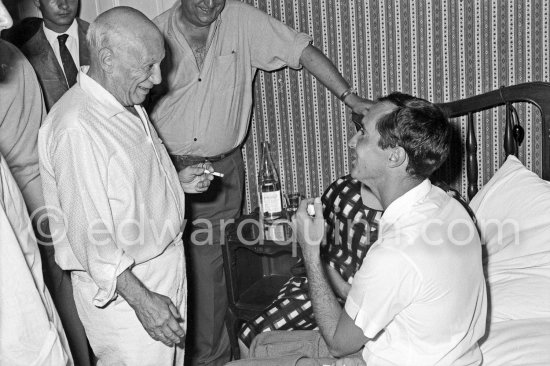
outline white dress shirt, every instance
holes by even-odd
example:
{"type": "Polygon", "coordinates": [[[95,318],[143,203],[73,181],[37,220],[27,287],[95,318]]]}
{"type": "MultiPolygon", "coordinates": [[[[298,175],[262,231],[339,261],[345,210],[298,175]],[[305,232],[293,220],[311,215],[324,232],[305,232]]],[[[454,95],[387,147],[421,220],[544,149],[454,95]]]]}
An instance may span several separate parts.
{"type": "Polygon", "coordinates": [[[56,262],[65,270],[85,270],[97,286],[97,292],[93,300],[96,306],[105,306],[115,295],[116,277],[130,266],[146,262],[160,255],[168,245],[178,239],[183,226],[184,206],[184,195],[176,172],[162,143],[141,107],[137,106],[142,118],[132,114],[98,83],[81,71],[76,85],[67,92],[51,110],[40,130],[38,146],[44,195],[48,210],[55,249],[56,262]]]}
{"type": "Polygon", "coordinates": [[[66,32],[62,33],[58,33],[51,30],[45,26],[45,23],[43,23],[43,27],[45,35],[53,50],[57,60],[64,73],[63,64],[61,58],[59,46],[58,36],[63,34],[67,34],[68,36],[66,43],[66,45],[78,70],[80,66],[79,51],[78,24],[76,18],[66,32]]]}
{"type": "Polygon", "coordinates": [[[345,310],[367,337],[371,339],[365,346],[363,356],[367,364],[372,366],[401,365],[419,366],[438,365],[480,365],[482,358],[477,342],[484,335],[487,303],[481,256],[481,244],[473,221],[459,202],[426,180],[390,204],[380,220],[378,240],[372,245],[355,277],[345,305],[345,310]]]}

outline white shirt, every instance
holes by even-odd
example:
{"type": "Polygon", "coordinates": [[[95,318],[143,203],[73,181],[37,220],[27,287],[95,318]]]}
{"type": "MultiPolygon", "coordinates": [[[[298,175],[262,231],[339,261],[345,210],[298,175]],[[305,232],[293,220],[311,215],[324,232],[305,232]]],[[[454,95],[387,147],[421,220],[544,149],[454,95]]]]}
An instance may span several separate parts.
{"type": "Polygon", "coordinates": [[[0,341],[0,365],[74,365],[65,334],[55,307],[43,280],[41,257],[24,201],[3,157],[0,154],[0,341]]]}
{"type": "Polygon", "coordinates": [[[78,70],[80,65],[79,52],[78,24],[78,23],[75,19],[65,33],[57,33],[51,30],[45,26],[45,23],[43,23],[43,28],[45,35],[53,50],[57,60],[63,71],[65,73],[62,62],[60,52],[58,37],[63,34],[67,34],[68,36],[66,43],[66,45],[78,70]]]}
{"type": "Polygon", "coordinates": [[[97,286],[97,293],[93,300],[96,306],[103,306],[115,296],[116,277],[131,265],[146,262],[162,253],[169,244],[178,238],[183,226],[185,198],[177,174],[161,141],[140,106],[136,106],[141,112],[142,118],[138,118],[127,110],[108,92],[99,84],[81,71],[77,84],[66,93],[51,110],[39,132],[38,146],[44,195],[49,214],[57,264],[64,270],[85,270],[97,286]]]}
{"type": "Polygon", "coordinates": [[[300,33],[262,11],[240,1],[227,1],[224,10],[210,27],[207,43],[209,47],[201,69],[199,70],[192,50],[183,34],[179,31],[178,18],[181,13],[181,2],[177,1],[171,9],[157,17],[154,21],[164,35],[168,51],[162,64],[163,72],[163,83],[155,89],[161,89],[164,96],[155,104],[151,117],[170,153],[178,155],[188,154],[203,156],[212,156],[224,153],[241,144],[245,139],[250,123],[254,77],[257,69],[271,71],[287,66],[299,69],[302,51],[308,46],[312,39],[308,34],[300,33]]]}
{"type": "Polygon", "coordinates": [[[482,358],[477,342],[484,335],[487,301],[482,265],[480,240],[473,222],[461,204],[426,180],[391,203],[380,220],[379,237],[367,254],[360,269],[356,274],[344,308],[355,323],[371,341],[364,346],[363,357],[369,366],[387,365],[480,365],[482,358]]]}

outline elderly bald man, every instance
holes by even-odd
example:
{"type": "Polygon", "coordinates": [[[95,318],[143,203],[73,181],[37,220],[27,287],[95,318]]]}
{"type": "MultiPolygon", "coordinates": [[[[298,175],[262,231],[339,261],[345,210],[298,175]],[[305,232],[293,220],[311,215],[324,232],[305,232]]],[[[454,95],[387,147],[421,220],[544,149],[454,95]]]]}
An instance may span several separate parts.
{"type": "Polygon", "coordinates": [[[92,348],[101,365],[162,365],[183,364],[186,304],[186,273],[181,234],[184,224],[184,192],[205,192],[213,178],[211,164],[194,165],[178,174],[173,167],[168,154],[141,105],[151,88],[161,81],[159,65],[164,56],[163,38],[155,25],[137,10],[127,7],[117,7],[99,15],[88,30],[87,39],[90,50],[91,65],[88,72],[80,71],[78,84],[66,93],[52,109],[40,130],[39,137],[40,168],[57,261],[62,268],[71,272],[75,302],[92,348]]]}

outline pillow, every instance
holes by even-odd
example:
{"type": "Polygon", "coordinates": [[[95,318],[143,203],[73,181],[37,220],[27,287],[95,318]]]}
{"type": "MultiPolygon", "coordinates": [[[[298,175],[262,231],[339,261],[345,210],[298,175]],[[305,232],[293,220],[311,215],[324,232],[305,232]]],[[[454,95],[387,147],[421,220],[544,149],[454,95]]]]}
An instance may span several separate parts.
{"type": "Polygon", "coordinates": [[[477,218],[482,242],[487,248],[486,270],[491,306],[491,320],[496,322],[511,319],[528,319],[544,317],[550,317],[550,183],[541,179],[537,175],[525,168],[515,156],[509,156],[504,164],[472,200],[470,204],[477,218]]]}

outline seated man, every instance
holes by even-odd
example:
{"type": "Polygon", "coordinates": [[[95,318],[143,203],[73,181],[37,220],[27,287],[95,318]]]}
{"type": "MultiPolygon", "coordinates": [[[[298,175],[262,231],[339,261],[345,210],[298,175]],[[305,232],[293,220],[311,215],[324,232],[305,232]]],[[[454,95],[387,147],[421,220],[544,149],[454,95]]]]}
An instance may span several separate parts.
{"type": "MultiPolygon", "coordinates": [[[[327,225],[327,244],[322,247],[322,255],[326,270],[333,289],[340,300],[345,301],[354,275],[360,267],[365,256],[372,243],[376,241],[377,237],[378,222],[382,214],[378,200],[374,197],[368,188],[348,175],[339,179],[331,184],[322,197],[325,221],[327,225]]],[[[241,357],[245,355],[254,337],[259,333],[276,330],[309,330],[317,328],[308,292],[308,283],[302,260],[299,267],[293,269],[294,276],[284,285],[275,301],[271,304],[257,317],[244,325],[239,334],[239,343],[241,350],[241,357]]]]}
{"type": "MultiPolygon", "coordinates": [[[[399,93],[394,93],[377,101],[362,118],[362,128],[349,142],[353,158],[351,176],[366,185],[380,202],[385,211],[380,221],[378,239],[372,246],[355,276],[344,307],[340,305],[326,278],[319,248],[324,236],[324,223],[320,199],[302,201],[295,220],[305,263],[314,313],[326,348],[333,357],[344,357],[362,350],[363,361],[370,365],[448,365],[452,364],[479,365],[483,359],[477,342],[484,334],[487,302],[481,257],[481,246],[475,225],[462,205],[427,179],[448,157],[451,132],[450,124],[441,110],[427,101],[399,93]],[[315,217],[307,215],[307,205],[314,203],[315,217]]],[[[268,340],[278,332],[259,335],[251,347],[251,356],[280,357],[277,345],[268,340]]]]}

